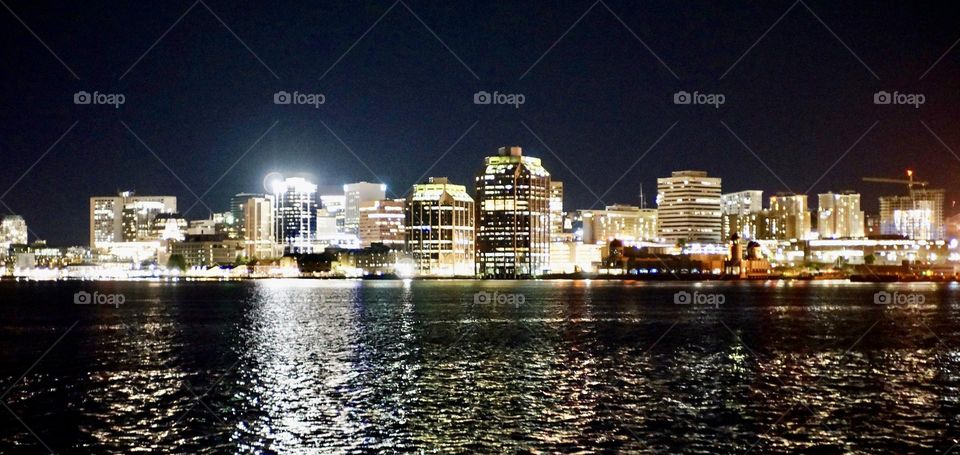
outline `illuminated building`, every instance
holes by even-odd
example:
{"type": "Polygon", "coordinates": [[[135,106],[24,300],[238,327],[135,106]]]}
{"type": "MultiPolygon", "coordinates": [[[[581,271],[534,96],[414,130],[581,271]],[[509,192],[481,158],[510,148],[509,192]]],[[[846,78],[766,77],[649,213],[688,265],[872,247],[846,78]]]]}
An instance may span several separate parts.
{"type": "Polygon", "coordinates": [[[517,278],[541,275],[549,266],[550,214],[550,173],[542,166],[540,158],[523,156],[521,147],[500,147],[497,156],[486,157],[483,168],[476,178],[477,211],[476,256],[476,276],[487,278],[517,278]]]}
{"type": "Polygon", "coordinates": [[[365,202],[377,201],[385,199],[386,185],[381,183],[358,182],[360,183],[354,183],[343,185],[344,197],[344,232],[359,235],[360,209],[361,204],[365,202]]]}
{"type": "Polygon", "coordinates": [[[723,194],[721,198],[722,223],[721,238],[727,242],[735,232],[740,239],[761,239],[764,228],[764,218],[761,214],[763,210],[762,205],[762,190],[747,190],[738,192],[723,194]]]}
{"type": "Polygon", "coordinates": [[[189,236],[184,242],[175,242],[170,244],[170,255],[179,255],[183,257],[188,267],[200,266],[205,267],[232,264],[243,255],[244,248],[242,240],[228,239],[225,234],[189,236]]]}
{"type": "Polygon", "coordinates": [[[811,215],[807,205],[807,195],[801,195],[790,193],[779,193],[769,198],[770,204],[766,219],[766,228],[767,238],[779,240],[805,240],[811,237],[811,215]]]}
{"type": "Polygon", "coordinates": [[[563,199],[564,195],[564,187],[563,182],[557,181],[551,181],[550,186],[550,232],[551,242],[559,242],[568,240],[565,234],[564,223],[563,199]]]}
{"type": "Polygon", "coordinates": [[[910,239],[937,240],[944,239],[945,233],[943,211],[945,193],[942,189],[910,188],[908,196],[885,196],[879,198],[880,202],[881,234],[899,236],[910,239]]]}
{"type": "Polygon", "coordinates": [[[27,244],[28,240],[28,231],[26,222],[20,215],[3,215],[0,224],[0,250],[1,255],[12,245],[19,244],[27,244]]]}
{"type": "Polygon", "coordinates": [[[860,193],[848,192],[843,193],[824,193],[818,195],[818,218],[817,229],[820,238],[827,239],[850,238],[861,238],[865,236],[864,213],[860,208],[860,193]]]}
{"type": "Polygon", "coordinates": [[[230,238],[237,239],[244,238],[244,207],[247,201],[252,198],[263,198],[264,194],[250,193],[239,193],[230,198],[230,217],[225,220],[225,230],[230,238]]]}
{"type": "Polygon", "coordinates": [[[275,258],[279,252],[277,247],[276,228],[277,224],[274,212],[276,205],[275,197],[271,195],[248,196],[241,205],[241,221],[244,245],[244,257],[249,258],[266,259],[275,258]]]}
{"type": "Polygon", "coordinates": [[[91,249],[101,247],[103,243],[111,243],[155,240],[151,235],[152,221],[160,213],[176,213],[176,197],[170,196],[139,196],[129,191],[120,193],[116,196],[90,198],[90,243],[91,249]]]}
{"type": "Polygon", "coordinates": [[[325,190],[325,192],[320,194],[320,208],[324,211],[324,215],[333,218],[335,222],[335,233],[345,233],[345,210],[346,198],[342,191],[344,187],[340,186],[336,190],[330,189],[325,190]]]}
{"type": "Polygon", "coordinates": [[[626,205],[611,205],[602,210],[581,210],[583,233],[583,242],[587,244],[608,243],[615,239],[620,240],[627,244],[644,241],[655,241],[657,233],[657,209],[642,209],[636,206],[626,205]]]}
{"type": "Polygon", "coordinates": [[[405,229],[406,245],[416,264],[417,272],[422,275],[451,276],[472,276],[475,272],[475,245],[474,241],[475,227],[475,206],[473,198],[467,193],[465,186],[453,184],[445,177],[430,177],[426,183],[415,184],[406,202],[405,219],[405,229]]]}
{"type": "Polygon", "coordinates": [[[670,243],[721,243],[721,179],[717,177],[709,177],[705,171],[674,171],[670,177],[658,178],[657,212],[658,238],[670,243]]]}
{"type": "Polygon", "coordinates": [[[161,213],[154,217],[151,227],[152,231],[150,237],[157,240],[184,241],[189,225],[188,221],[178,213],[161,213]]]}
{"type": "Polygon", "coordinates": [[[405,214],[404,209],[405,199],[365,201],[360,204],[359,235],[361,246],[368,247],[375,243],[379,243],[394,249],[403,249],[405,239],[404,234],[405,214]]]}
{"type": "Polygon", "coordinates": [[[317,186],[303,178],[291,177],[281,181],[274,182],[273,190],[275,199],[275,234],[277,238],[277,242],[283,245],[285,253],[312,253],[317,231],[317,201],[316,194],[317,186]]]}

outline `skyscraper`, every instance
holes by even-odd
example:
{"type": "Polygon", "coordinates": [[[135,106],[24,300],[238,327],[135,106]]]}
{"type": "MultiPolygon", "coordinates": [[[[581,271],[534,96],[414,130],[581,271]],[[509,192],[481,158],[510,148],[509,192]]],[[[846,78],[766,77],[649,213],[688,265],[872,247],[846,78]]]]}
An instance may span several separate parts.
{"type": "Polygon", "coordinates": [[[418,272],[422,275],[453,276],[475,275],[474,224],[475,209],[473,199],[467,192],[467,187],[453,184],[445,177],[430,177],[427,182],[413,185],[413,189],[407,199],[405,231],[407,248],[417,264],[418,272]]]}
{"type": "Polygon", "coordinates": [[[567,236],[564,236],[564,214],[563,207],[564,187],[563,182],[552,180],[550,184],[550,201],[549,205],[550,211],[550,238],[551,242],[558,242],[565,241],[567,236]]]}
{"type": "Polygon", "coordinates": [[[379,201],[386,198],[386,185],[381,183],[358,182],[344,185],[343,189],[345,198],[344,207],[344,228],[345,232],[359,235],[360,207],[363,202],[379,201]]]}
{"type": "Polygon", "coordinates": [[[241,220],[244,244],[244,255],[248,258],[268,259],[276,256],[277,248],[276,228],[277,224],[275,215],[276,199],[273,195],[248,196],[242,204],[241,220]]]}
{"type": "Polygon", "coordinates": [[[721,179],[717,177],[708,177],[706,171],[674,171],[670,177],[658,178],[658,193],[657,197],[658,211],[657,217],[659,237],[669,243],[719,243],[721,239],[721,179]]]}
{"type": "Polygon", "coordinates": [[[430,177],[426,183],[415,184],[407,199],[405,213],[405,234],[407,248],[416,262],[419,274],[441,276],[466,276],[475,274],[475,208],[474,201],[467,192],[465,186],[453,184],[445,177],[430,177]]]}
{"type": "Polygon", "coordinates": [[[721,198],[722,224],[722,241],[728,241],[735,232],[742,239],[757,239],[762,238],[761,233],[764,229],[762,201],[762,190],[746,190],[738,192],[723,194],[721,198]]]}
{"type": "Polygon", "coordinates": [[[117,196],[97,197],[90,197],[90,248],[97,248],[106,243],[152,240],[159,240],[152,238],[154,217],[162,213],[176,213],[176,196],[144,196],[136,195],[131,191],[120,192],[117,196]]]}
{"type": "Polygon", "coordinates": [[[945,236],[943,210],[945,194],[944,189],[910,188],[908,196],[885,196],[880,198],[881,234],[886,235],[896,235],[919,240],[942,240],[945,236]]]}
{"type": "Polygon", "coordinates": [[[818,195],[818,217],[817,230],[820,237],[825,239],[848,238],[860,238],[865,236],[864,227],[864,213],[860,208],[861,197],[859,193],[845,192],[843,193],[824,193],[818,195]]]}
{"type": "Polygon", "coordinates": [[[770,238],[778,240],[807,240],[811,234],[811,214],[807,202],[808,198],[806,194],[778,193],[774,196],[771,196],[766,229],[770,238]]]}
{"type": "Polygon", "coordinates": [[[316,238],[317,228],[317,199],[316,194],[317,186],[303,178],[295,178],[291,177],[275,183],[273,189],[276,207],[274,211],[276,219],[276,226],[275,233],[278,243],[283,244],[285,253],[309,253],[313,251],[313,244],[316,238]]]}
{"type": "Polygon", "coordinates": [[[476,178],[477,209],[476,258],[476,272],[478,277],[497,278],[517,278],[541,275],[549,266],[550,216],[550,174],[542,165],[540,159],[522,155],[521,146],[500,147],[497,155],[484,158],[484,167],[476,178]]]}
{"type": "Polygon", "coordinates": [[[225,220],[225,229],[229,238],[233,238],[240,239],[244,238],[244,206],[247,201],[252,198],[261,198],[265,195],[254,193],[239,193],[230,198],[230,217],[225,220]]]}

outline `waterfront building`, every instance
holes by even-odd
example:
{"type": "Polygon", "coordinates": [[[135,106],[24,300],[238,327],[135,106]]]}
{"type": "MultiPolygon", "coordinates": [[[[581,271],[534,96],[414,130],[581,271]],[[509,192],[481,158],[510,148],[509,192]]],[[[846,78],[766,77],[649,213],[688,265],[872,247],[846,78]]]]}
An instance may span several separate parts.
{"type": "Polygon", "coordinates": [[[811,213],[807,206],[807,195],[788,193],[778,193],[769,199],[770,203],[766,219],[766,226],[767,238],[778,240],[805,240],[811,237],[811,213]]]}
{"type": "Polygon", "coordinates": [[[582,236],[584,244],[605,244],[615,239],[620,240],[627,244],[646,241],[652,242],[657,240],[657,209],[643,209],[637,206],[625,205],[611,205],[602,210],[580,210],[583,231],[582,236]]]}
{"type": "Polygon", "coordinates": [[[361,202],[360,208],[359,235],[361,246],[368,247],[375,243],[381,244],[394,249],[403,249],[405,241],[404,231],[405,217],[405,199],[382,200],[361,202]]]}
{"type": "Polygon", "coordinates": [[[244,218],[244,207],[248,200],[255,198],[263,198],[265,194],[253,193],[239,193],[230,198],[230,217],[225,220],[225,230],[229,238],[236,239],[240,239],[244,238],[244,231],[245,227],[244,218]]]}
{"type": "Polygon", "coordinates": [[[335,228],[335,233],[345,233],[345,211],[346,197],[343,193],[343,186],[333,187],[325,188],[324,192],[320,193],[320,209],[325,211],[323,216],[331,217],[334,221],[335,228]]]}
{"type": "Polygon", "coordinates": [[[475,272],[475,206],[473,198],[468,194],[465,186],[453,184],[445,177],[430,177],[426,183],[415,184],[406,202],[405,219],[405,235],[407,248],[416,264],[417,273],[421,275],[446,276],[472,276],[475,272]]]}
{"type": "Polygon", "coordinates": [[[281,181],[275,182],[273,190],[275,199],[275,233],[277,240],[284,248],[284,253],[312,253],[317,231],[317,199],[316,194],[317,186],[303,178],[291,177],[281,181]]]}
{"type": "Polygon", "coordinates": [[[244,256],[248,258],[269,259],[277,257],[280,252],[277,246],[276,228],[277,224],[274,212],[276,205],[276,198],[272,195],[257,195],[246,198],[241,205],[241,221],[244,245],[244,256]]]}
{"type": "Polygon", "coordinates": [[[233,264],[239,258],[243,256],[244,250],[244,244],[242,240],[228,239],[226,233],[222,234],[189,236],[182,242],[175,242],[170,244],[170,254],[183,256],[187,267],[208,267],[218,265],[226,265],[233,264]]]}
{"type": "Polygon", "coordinates": [[[564,222],[564,212],[563,207],[564,187],[563,182],[551,180],[550,187],[550,200],[549,204],[550,216],[550,232],[551,242],[561,242],[566,240],[570,236],[565,235],[564,222]]]}
{"type": "Polygon", "coordinates": [[[927,240],[939,240],[944,238],[945,234],[943,210],[945,195],[944,189],[910,188],[908,196],[888,196],[880,197],[880,212],[881,234],[899,236],[910,239],[927,240]]]}
{"type": "Polygon", "coordinates": [[[727,241],[736,233],[740,239],[761,239],[764,228],[764,222],[762,202],[762,190],[745,190],[721,195],[721,206],[722,218],[721,237],[723,241],[727,241]]]}
{"type": "Polygon", "coordinates": [[[864,213],[860,208],[861,197],[859,193],[850,192],[838,193],[828,193],[818,194],[818,217],[817,230],[820,238],[825,239],[854,238],[861,238],[865,236],[864,213]]]}
{"type": "Polygon", "coordinates": [[[189,227],[189,223],[180,213],[159,213],[152,221],[150,238],[163,241],[183,241],[187,233],[189,227]]]}
{"type": "Polygon", "coordinates": [[[90,198],[89,224],[90,228],[89,239],[91,248],[98,248],[107,243],[146,241],[155,240],[152,236],[152,223],[154,218],[161,213],[176,213],[176,196],[140,196],[131,191],[120,192],[117,196],[95,197],[90,198]]]}
{"type": "Polygon", "coordinates": [[[721,179],[717,177],[709,177],[705,171],[674,171],[670,177],[658,178],[657,212],[658,238],[670,243],[721,243],[721,179]]]}
{"type": "Polygon", "coordinates": [[[521,146],[500,147],[497,155],[485,158],[483,168],[476,177],[477,230],[476,235],[476,276],[487,278],[516,278],[538,276],[549,268],[550,212],[550,174],[542,165],[540,159],[523,155],[521,146]]]}
{"type": "Polygon", "coordinates": [[[0,250],[3,250],[2,254],[12,245],[18,245],[27,244],[28,240],[28,229],[24,218],[18,215],[2,215],[2,221],[0,221],[0,250]]]}
{"type": "Polygon", "coordinates": [[[386,199],[386,185],[381,183],[358,182],[344,185],[343,189],[344,193],[344,232],[359,235],[360,210],[360,206],[365,202],[377,201],[386,199]]]}

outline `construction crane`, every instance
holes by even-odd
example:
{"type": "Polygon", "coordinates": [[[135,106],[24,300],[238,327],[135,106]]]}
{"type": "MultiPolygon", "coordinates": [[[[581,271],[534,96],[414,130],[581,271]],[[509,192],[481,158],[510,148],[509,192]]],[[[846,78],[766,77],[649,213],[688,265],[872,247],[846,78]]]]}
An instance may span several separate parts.
{"type": "Polygon", "coordinates": [[[907,186],[908,190],[912,190],[915,184],[925,188],[930,183],[926,181],[917,181],[913,179],[913,170],[907,170],[906,173],[908,177],[908,180],[888,178],[867,177],[861,178],[864,182],[883,183],[902,184],[907,186]]]}

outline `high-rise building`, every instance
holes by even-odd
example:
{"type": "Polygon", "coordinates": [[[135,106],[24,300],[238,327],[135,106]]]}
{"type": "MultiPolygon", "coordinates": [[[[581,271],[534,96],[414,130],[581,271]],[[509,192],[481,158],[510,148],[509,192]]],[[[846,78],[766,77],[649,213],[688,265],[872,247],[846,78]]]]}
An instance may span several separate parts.
{"type": "Polygon", "coordinates": [[[550,184],[550,201],[549,205],[550,211],[550,234],[551,242],[559,242],[567,240],[569,236],[565,236],[564,223],[563,199],[564,195],[564,189],[563,182],[552,180],[550,184]]]}
{"type": "Polygon", "coordinates": [[[406,203],[405,230],[407,248],[417,265],[418,273],[422,275],[449,276],[471,276],[475,274],[475,245],[474,241],[475,227],[475,207],[473,198],[468,194],[465,186],[453,184],[445,177],[430,177],[426,183],[414,185],[406,203]]]}
{"type": "Polygon", "coordinates": [[[550,174],[542,165],[540,159],[522,155],[521,146],[500,147],[497,155],[484,158],[484,167],[476,177],[477,213],[476,251],[476,272],[478,277],[497,278],[516,278],[542,275],[549,267],[550,215],[550,174]]]}
{"type": "Polygon", "coordinates": [[[721,196],[722,228],[721,238],[725,241],[729,240],[735,232],[741,239],[759,239],[764,229],[762,201],[762,190],[747,190],[738,192],[724,194],[721,196]]]}
{"type": "Polygon", "coordinates": [[[324,212],[324,216],[332,218],[334,221],[335,233],[345,233],[345,197],[342,185],[335,190],[331,189],[327,189],[325,193],[320,193],[320,207],[324,212]]]}
{"type": "Polygon", "coordinates": [[[252,198],[263,198],[264,194],[252,193],[239,193],[230,198],[230,216],[224,220],[225,228],[228,238],[235,239],[240,239],[244,238],[244,206],[247,201],[252,198]]]}
{"type": "Polygon", "coordinates": [[[778,193],[769,198],[770,204],[766,219],[766,230],[769,238],[779,240],[805,240],[811,237],[811,214],[807,202],[807,195],[788,193],[778,193]]]}
{"type": "Polygon", "coordinates": [[[8,249],[11,245],[27,244],[28,240],[28,231],[26,222],[20,215],[3,215],[0,224],[0,249],[4,250],[8,249]]]}
{"type": "Polygon", "coordinates": [[[667,242],[676,243],[721,243],[721,179],[717,177],[709,177],[705,171],[674,171],[670,177],[658,178],[658,193],[657,197],[658,211],[658,237],[667,242]]]}
{"type": "Polygon", "coordinates": [[[275,200],[275,207],[274,214],[276,222],[275,234],[277,238],[277,242],[283,245],[285,253],[312,253],[317,231],[317,199],[316,194],[317,186],[303,178],[292,177],[275,183],[273,189],[275,200]]]}
{"type": "Polygon", "coordinates": [[[945,194],[944,189],[911,188],[908,196],[885,196],[880,198],[881,233],[885,235],[895,235],[918,240],[943,240],[945,235],[943,211],[945,194]]]}
{"type": "Polygon", "coordinates": [[[348,233],[359,234],[360,208],[362,203],[386,199],[386,185],[381,183],[358,182],[344,185],[343,189],[345,198],[344,203],[344,231],[348,233]]]}
{"type": "Polygon", "coordinates": [[[404,234],[405,214],[404,210],[405,204],[405,199],[382,200],[362,202],[360,206],[359,237],[362,247],[368,247],[375,243],[380,243],[393,249],[403,249],[405,239],[404,234]]]}
{"type": "Polygon", "coordinates": [[[90,248],[97,248],[103,244],[130,241],[155,240],[152,236],[152,223],[154,218],[161,213],[176,213],[176,196],[145,196],[135,195],[132,191],[120,192],[117,196],[97,197],[90,197],[90,248]]]}
{"type": "Polygon", "coordinates": [[[276,247],[277,243],[276,232],[277,223],[275,215],[276,199],[273,195],[248,196],[241,205],[241,218],[244,245],[244,256],[251,258],[267,259],[275,257],[278,252],[276,247]]]}
{"type": "Polygon", "coordinates": [[[602,210],[581,210],[583,233],[583,244],[608,243],[614,239],[629,243],[644,241],[655,241],[657,237],[657,209],[642,209],[636,206],[624,205],[611,205],[602,210]]]}
{"type": "Polygon", "coordinates": [[[817,230],[820,238],[826,239],[849,238],[861,238],[865,236],[864,212],[860,208],[861,197],[859,193],[850,192],[836,193],[830,193],[818,194],[818,217],[817,230]]]}

